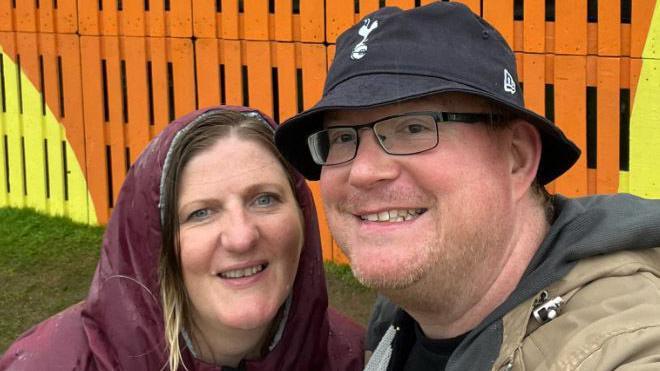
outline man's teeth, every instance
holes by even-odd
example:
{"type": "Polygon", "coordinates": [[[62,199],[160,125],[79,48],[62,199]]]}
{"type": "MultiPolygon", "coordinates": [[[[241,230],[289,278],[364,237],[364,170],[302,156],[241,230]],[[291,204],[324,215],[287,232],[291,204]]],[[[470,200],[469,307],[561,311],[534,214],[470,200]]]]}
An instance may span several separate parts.
{"type": "Polygon", "coordinates": [[[416,217],[422,214],[426,209],[394,209],[392,210],[388,210],[377,213],[362,215],[359,217],[363,220],[366,220],[374,222],[399,222],[411,220],[416,217]]]}
{"type": "Polygon", "coordinates": [[[258,265],[256,266],[247,268],[228,271],[219,273],[219,276],[223,278],[239,278],[248,277],[253,275],[263,270],[265,265],[258,265]]]}

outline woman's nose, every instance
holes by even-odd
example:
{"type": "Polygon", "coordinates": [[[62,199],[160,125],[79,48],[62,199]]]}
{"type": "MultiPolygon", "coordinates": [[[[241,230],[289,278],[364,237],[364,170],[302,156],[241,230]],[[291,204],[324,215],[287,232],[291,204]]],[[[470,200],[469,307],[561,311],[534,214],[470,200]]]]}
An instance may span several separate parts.
{"type": "Polygon", "coordinates": [[[257,225],[254,220],[254,216],[249,214],[245,209],[239,209],[238,210],[228,211],[228,223],[224,223],[225,227],[220,236],[220,245],[226,250],[231,252],[240,253],[248,251],[254,247],[259,238],[259,231],[257,225]]]}

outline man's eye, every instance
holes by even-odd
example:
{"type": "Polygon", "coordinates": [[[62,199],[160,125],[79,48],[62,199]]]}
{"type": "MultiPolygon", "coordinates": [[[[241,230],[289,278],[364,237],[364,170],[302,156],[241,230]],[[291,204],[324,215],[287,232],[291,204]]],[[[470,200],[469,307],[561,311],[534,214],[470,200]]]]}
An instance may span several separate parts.
{"type": "Polygon", "coordinates": [[[430,130],[430,129],[427,124],[421,123],[409,123],[408,125],[407,123],[403,129],[406,134],[413,134],[422,133],[430,130]]]}
{"type": "Polygon", "coordinates": [[[337,133],[331,137],[331,143],[337,144],[341,144],[353,142],[354,140],[354,134],[350,133],[337,133]]]}

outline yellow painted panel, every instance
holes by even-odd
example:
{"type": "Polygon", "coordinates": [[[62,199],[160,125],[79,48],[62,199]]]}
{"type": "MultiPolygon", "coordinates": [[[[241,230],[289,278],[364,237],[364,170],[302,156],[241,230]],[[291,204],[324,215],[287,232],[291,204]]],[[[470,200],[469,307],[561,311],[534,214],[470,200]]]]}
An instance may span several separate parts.
{"type": "Polygon", "coordinates": [[[660,59],[660,40],[657,38],[660,37],[660,1],[656,1],[654,12],[648,32],[644,49],[642,53],[642,59],[660,59]]]}
{"type": "Polygon", "coordinates": [[[630,123],[630,152],[629,189],[630,193],[651,198],[660,198],[660,98],[660,59],[660,7],[660,2],[656,2],[654,13],[647,37],[647,41],[643,53],[643,61],[630,123]]]}
{"type": "Polygon", "coordinates": [[[629,172],[625,171],[620,171],[619,176],[619,185],[618,192],[623,193],[630,193],[629,180],[629,172]]]}
{"type": "Polygon", "coordinates": [[[47,200],[46,189],[45,156],[44,145],[44,121],[41,111],[41,93],[35,89],[26,74],[21,71],[22,113],[18,116],[23,128],[23,133],[25,145],[25,167],[27,183],[27,206],[31,207],[41,212],[47,212],[46,198],[47,200]]]}
{"type": "Polygon", "coordinates": [[[77,222],[92,224],[98,224],[95,210],[82,169],[72,148],[66,139],[66,131],[48,107],[43,115],[41,94],[24,73],[20,78],[22,93],[19,98],[18,77],[18,68],[12,59],[2,54],[5,83],[6,112],[0,111],[0,154],[0,191],[0,206],[31,207],[48,214],[66,216],[77,222]],[[10,192],[6,191],[4,135],[8,135],[8,152],[10,192]],[[23,170],[27,170],[25,176],[28,181],[26,197],[24,191],[23,170]],[[22,158],[21,138],[24,138],[25,158],[22,158]],[[46,182],[46,150],[48,167],[48,193],[46,182]],[[66,151],[66,168],[64,162],[64,151],[66,151]],[[23,114],[20,112],[22,99],[23,114]]]}
{"type": "MultiPolygon", "coordinates": [[[[22,128],[19,109],[18,78],[18,71],[16,66],[10,58],[3,53],[3,68],[5,87],[5,112],[0,113],[0,120],[7,136],[7,154],[9,186],[8,198],[8,205],[14,207],[25,207],[24,186],[24,182],[22,146],[22,128]]],[[[4,151],[2,155],[4,157],[4,151]]]]}
{"type": "Polygon", "coordinates": [[[64,131],[61,125],[54,125],[51,123],[58,123],[51,111],[47,110],[44,118],[46,131],[45,136],[47,147],[48,182],[49,189],[48,210],[50,215],[56,215],[61,216],[65,215],[66,204],[65,197],[65,185],[63,156],[61,143],[64,138],[64,131]]]}
{"type": "Polygon", "coordinates": [[[88,190],[85,176],[74,152],[68,141],[66,141],[66,152],[68,174],[68,198],[66,214],[73,220],[94,225],[98,225],[94,203],[88,190]]]}
{"type": "MultiPolygon", "coordinates": [[[[9,205],[9,202],[7,186],[7,175],[5,150],[5,138],[6,132],[4,118],[3,107],[0,107],[0,207],[5,207],[9,205]]],[[[2,71],[2,67],[5,57],[0,46],[0,74],[4,75],[4,71],[2,71]]],[[[0,98],[5,96],[3,84],[0,84],[0,98]]],[[[0,101],[0,105],[4,104],[0,101]]]]}

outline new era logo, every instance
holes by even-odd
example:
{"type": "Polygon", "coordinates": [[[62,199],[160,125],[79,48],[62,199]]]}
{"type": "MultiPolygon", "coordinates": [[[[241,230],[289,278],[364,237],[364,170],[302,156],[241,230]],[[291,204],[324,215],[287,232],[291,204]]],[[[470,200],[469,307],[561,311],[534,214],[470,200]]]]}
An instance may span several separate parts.
{"type": "Polygon", "coordinates": [[[509,93],[511,94],[515,94],[516,92],[516,84],[514,79],[507,69],[504,69],[504,91],[509,93]]]}

